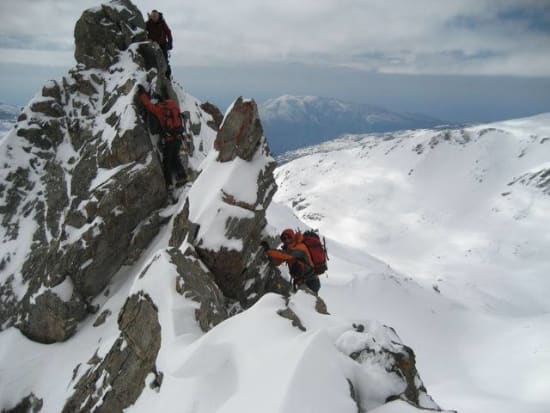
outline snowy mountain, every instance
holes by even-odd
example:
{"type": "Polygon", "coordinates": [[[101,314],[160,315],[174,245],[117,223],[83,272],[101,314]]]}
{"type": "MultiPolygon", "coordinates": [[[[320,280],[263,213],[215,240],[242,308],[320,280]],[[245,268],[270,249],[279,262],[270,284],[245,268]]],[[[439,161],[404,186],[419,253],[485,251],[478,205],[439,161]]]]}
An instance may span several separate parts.
{"type": "Polygon", "coordinates": [[[280,154],[286,151],[318,143],[328,139],[332,139],[346,133],[361,133],[394,131],[399,130],[432,127],[444,122],[423,115],[391,112],[382,108],[370,105],[344,102],[339,100],[312,96],[295,96],[285,95],[267,101],[260,106],[260,113],[266,135],[270,141],[270,146],[275,154],[280,154]]]}
{"type": "Polygon", "coordinates": [[[18,107],[6,104],[0,102],[0,140],[13,126],[20,111],[18,107]]]}
{"type": "Polygon", "coordinates": [[[397,328],[404,339],[416,349],[418,367],[434,397],[445,406],[452,406],[462,413],[550,412],[550,269],[548,229],[550,225],[550,113],[533,117],[465,128],[442,130],[422,130],[372,135],[351,135],[285,155],[288,162],[276,170],[278,189],[275,201],[292,209],[297,218],[340,244],[329,246],[338,261],[332,261],[323,296],[329,308],[352,317],[372,317],[397,328]],[[360,261],[366,252],[391,266],[399,275],[367,264],[350,269],[352,259],[360,261]]]}
{"type": "MultiPolygon", "coordinates": [[[[160,48],[146,39],[142,14],[129,0],[114,0],[84,11],[75,28],[75,56],[77,63],[62,79],[48,81],[23,110],[15,126],[0,143],[0,411],[5,412],[221,412],[416,413],[442,410],[430,396],[417,369],[414,349],[404,343],[396,330],[368,315],[357,317],[334,300],[334,310],[307,288],[292,290],[288,270],[276,267],[267,257],[261,241],[277,246],[281,228],[300,225],[288,207],[271,202],[277,189],[274,176],[275,167],[254,101],[238,97],[221,120],[217,108],[202,103],[164,75],[167,67],[160,48]],[[190,120],[184,157],[190,182],[169,194],[163,177],[158,134],[139,98],[139,86],[177,101],[190,120]]],[[[337,289],[325,285],[326,297],[349,290],[351,277],[364,269],[378,273],[381,284],[403,282],[422,299],[426,292],[374,258],[329,239],[337,289]]]]}

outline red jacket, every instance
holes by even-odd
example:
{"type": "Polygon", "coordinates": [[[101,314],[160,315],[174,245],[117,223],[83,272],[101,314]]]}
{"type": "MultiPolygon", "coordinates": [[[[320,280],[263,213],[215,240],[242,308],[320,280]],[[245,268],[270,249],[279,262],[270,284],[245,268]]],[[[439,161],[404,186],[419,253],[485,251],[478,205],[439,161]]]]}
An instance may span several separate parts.
{"type": "Polygon", "coordinates": [[[143,93],[139,95],[139,98],[148,111],[152,113],[158,120],[162,129],[164,130],[165,137],[169,140],[180,137],[180,135],[173,135],[167,130],[167,116],[170,115],[166,113],[167,107],[175,106],[179,117],[179,107],[178,102],[170,99],[156,104],[152,103],[147,93],[143,93]]]}
{"type": "Polygon", "coordinates": [[[149,39],[156,42],[161,46],[172,42],[172,35],[170,30],[161,13],[160,14],[159,19],[156,23],[149,19],[146,23],[146,31],[147,29],[149,39]]]}
{"type": "Polygon", "coordinates": [[[146,93],[142,93],[139,97],[144,106],[146,107],[148,111],[155,115],[159,122],[162,127],[165,127],[165,119],[161,105],[152,103],[149,97],[146,93]]]}

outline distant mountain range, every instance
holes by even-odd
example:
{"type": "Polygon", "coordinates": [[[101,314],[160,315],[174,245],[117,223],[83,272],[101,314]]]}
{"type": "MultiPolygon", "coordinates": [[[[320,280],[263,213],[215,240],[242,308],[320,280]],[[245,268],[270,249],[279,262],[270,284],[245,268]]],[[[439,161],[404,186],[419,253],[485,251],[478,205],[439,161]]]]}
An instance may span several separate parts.
{"type": "Polygon", "coordinates": [[[261,120],[264,127],[265,134],[269,141],[271,150],[275,154],[280,154],[286,151],[319,143],[349,133],[385,132],[408,129],[429,128],[446,123],[440,120],[423,115],[407,113],[397,113],[372,105],[344,102],[336,99],[311,96],[297,96],[285,95],[267,101],[259,107],[261,120]]]}
{"type": "Polygon", "coordinates": [[[20,111],[19,107],[14,106],[0,102],[0,138],[2,138],[13,126],[20,111]]]}

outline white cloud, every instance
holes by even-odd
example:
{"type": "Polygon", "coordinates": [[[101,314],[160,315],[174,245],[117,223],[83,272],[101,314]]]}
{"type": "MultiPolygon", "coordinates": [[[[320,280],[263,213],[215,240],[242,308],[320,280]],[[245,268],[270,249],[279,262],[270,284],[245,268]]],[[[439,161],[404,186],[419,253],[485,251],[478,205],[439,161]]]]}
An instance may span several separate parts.
{"type": "Polygon", "coordinates": [[[74,53],[71,51],[66,51],[62,50],[58,51],[50,50],[20,49],[12,49],[0,48],[0,61],[3,63],[7,63],[37,66],[58,66],[69,67],[74,65],[74,53]]]}
{"type": "MultiPolygon", "coordinates": [[[[397,0],[241,0],[198,2],[194,0],[169,0],[152,3],[145,0],[136,0],[143,13],[154,7],[163,11],[175,37],[173,59],[174,65],[210,65],[253,62],[299,62],[356,67],[374,71],[398,73],[463,74],[502,74],[532,76],[550,76],[550,30],[533,25],[532,19],[550,23],[550,4],[543,0],[397,0]]],[[[7,35],[55,36],[60,46],[72,38],[73,27],[83,8],[97,4],[90,0],[75,2],[67,0],[1,0],[0,6],[1,15],[9,15],[0,31],[7,35]]],[[[24,60],[24,54],[1,51],[3,61],[24,60]]]]}

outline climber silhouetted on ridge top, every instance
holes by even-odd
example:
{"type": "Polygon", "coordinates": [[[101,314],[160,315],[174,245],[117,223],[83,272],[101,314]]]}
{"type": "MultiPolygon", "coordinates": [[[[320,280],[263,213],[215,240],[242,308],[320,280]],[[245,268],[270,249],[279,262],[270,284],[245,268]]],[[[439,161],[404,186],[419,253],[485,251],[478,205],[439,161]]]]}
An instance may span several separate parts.
{"type": "Polygon", "coordinates": [[[149,40],[156,42],[161,49],[165,58],[167,66],[166,75],[169,79],[171,76],[171,68],[169,62],[169,55],[168,51],[173,49],[173,40],[171,31],[164,19],[163,14],[153,9],[149,15],[148,13],[148,19],[146,23],[146,28],[149,40]]]}

